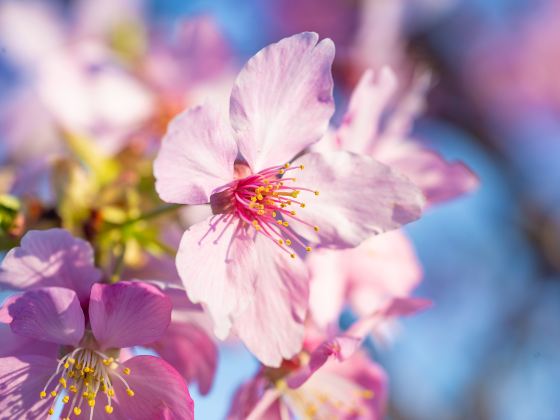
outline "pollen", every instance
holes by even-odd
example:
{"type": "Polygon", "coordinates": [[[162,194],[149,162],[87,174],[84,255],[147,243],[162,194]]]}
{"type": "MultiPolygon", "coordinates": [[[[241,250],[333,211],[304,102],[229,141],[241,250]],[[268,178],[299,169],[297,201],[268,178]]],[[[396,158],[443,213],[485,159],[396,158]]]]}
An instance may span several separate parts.
{"type": "Polygon", "coordinates": [[[80,415],[82,411],[81,408],[77,407],[75,407],[73,411],[76,416],[79,416],[80,415]]]}
{"type": "Polygon", "coordinates": [[[112,414],[113,412],[113,407],[109,405],[106,405],[105,408],[105,412],[108,414],[112,414]]]}
{"type": "Polygon", "coordinates": [[[47,395],[45,391],[41,391],[40,394],[39,393],[41,399],[47,398],[46,397],[47,395]]]}
{"type": "Polygon", "coordinates": [[[319,191],[314,191],[314,195],[317,196],[319,196],[320,192],[319,194],[319,191]]]}
{"type": "Polygon", "coordinates": [[[62,400],[64,404],[68,403],[70,398],[67,394],[66,396],[64,396],[62,400]]]}
{"type": "Polygon", "coordinates": [[[126,375],[130,375],[131,371],[130,368],[126,367],[123,369],[123,373],[126,375]]]}
{"type": "Polygon", "coordinates": [[[128,388],[126,390],[127,395],[131,397],[135,395],[134,391],[132,389],[128,388]]]}
{"type": "Polygon", "coordinates": [[[311,252],[312,248],[308,246],[306,248],[305,246],[305,250],[308,252],[311,252]]]}

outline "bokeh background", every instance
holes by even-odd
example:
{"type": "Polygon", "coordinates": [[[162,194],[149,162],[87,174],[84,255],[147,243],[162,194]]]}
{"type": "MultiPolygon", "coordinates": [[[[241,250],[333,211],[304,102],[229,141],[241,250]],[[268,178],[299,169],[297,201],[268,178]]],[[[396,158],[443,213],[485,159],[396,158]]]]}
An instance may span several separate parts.
{"type": "MultiPolygon", "coordinates": [[[[335,41],[338,50],[334,70],[338,109],[343,110],[349,94],[364,69],[391,65],[398,74],[404,90],[418,70],[430,69],[434,81],[424,113],[414,127],[415,137],[448,157],[465,161],[481,178],[477,192],[429,210],[425,217],[407,228],[426,273],[417,294],[434,300],[434,308],[403,322],[401,332],[391,347],[371,350],[374,357],[388,370],[390,381],[389,419],[560,420],[560,3],[556,0],[125,0],[56,1],[0,0],[0,187],[22,196],[30,192],[29,178],[40,176],[41,157],[56,149],[49,113],[95,132],[111,148],[119,138],[111,118],[120,118],[117,128],[151,111],[155,139],[162,125],[181,108],[221,92],[246,59],[267,44],[299,31],[312,30],[335,41]],[[69,44],[82,39],[100,40],[118,59],[99,58],[96,52],[86,51],[80,59],[92,74],[109,65],[115,79],[124,73],[134,81],[125,86],[103,79],[84,88],[70,70],[67,75],[42,66],[58,43],[69,44]],[[148,106],[151,91],[165,100],[148,106]],[[89,98],[86,111],[79,111],[83,97],[89,98]],[[23,172],[15,183],[7,172],[23,172]],[[132,117],[119,113],[124,109],[137,113],[132,117]],[[78,99],[67,93],[81,90],[78,99]]],[[[218,374],[212,393],[203,399],[194,391],[198,419],[222,419],[236,386],[251,376],[258,365],[244,349],[227,345],[221,349],[218,374]]],[[[47,188],[35,182],[36,193],[48,195],[47,188]]],[[[51,66],[72,67],[64,61],[51,66]]]]}

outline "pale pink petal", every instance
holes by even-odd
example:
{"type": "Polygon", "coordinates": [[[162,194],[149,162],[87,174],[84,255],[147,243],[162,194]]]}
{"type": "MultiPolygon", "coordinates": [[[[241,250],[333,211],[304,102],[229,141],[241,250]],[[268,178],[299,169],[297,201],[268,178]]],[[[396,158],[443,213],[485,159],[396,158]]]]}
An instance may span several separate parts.
{"type": "Polygon", "coordinates": [[[10,250],[0,265],[0,285],[10,288],[19,290],[37,287],[55,286],[68,288],[74,290],[82,303],[87,301],[91,287],[101,276],[101,272],[93,266],[93,251],[89,243],[81,239],[75,238],[67,231],[62,229],[50,229],[43,231],[29,231],[23,238],[20,246],[10,250]]]}
{"type": "Polygon", "coordinates": [[[196,382],[201,394],[205,395],[210,391],[214,378],[217,362],[217,346],[204,330],[190,323],[176,323],[172,322],[163,337],[156,342],[152,347],[186,379],[189,384],[196,382]]]}
{"type": "Polygon", "coordinates": [[[237,156],[237,147],[234,142],[229,125],[217,108],[209,105],[189,109],[178,116],[171,122],[164,138],[158,155],[154,162],[154,175],[156,179],[156,189],[160,197],[167,202],[186,204],[199,204],[208,203],[211,193],[217,188],[233,180],[234,162],[237,156]]]}
{"type": "Polygon", "coordinates": [[[362,391],[357,394],[362,398],[357,398],[357,409],[361,414],[361,418],[372,420],[381,420],[385,418],[385,414],[388,395],[388,380],[387,375],[380,366],[371,360],[362,352],[357,352],[352,358],[342,363],[330,362],[325,367],[325,371],[343,378],[352,382],[362,391]]]}
{"type": "Polygon", "coordinates": [[[47,418],[47,412],[52,404],[52,400],[39,398],[40,393],[47,382],[50,375],[56,370],[57,362],[56,358],[52,358],[40,356],[0,357],[0,418],[4,420],[17,419],[33,420],[47,418]]]}
{"type": "Polygon", "coordinates": [[[479,181],[476,175],[463,163],[459,161],[447,161],[437,153],[426,149],[413,143],[398,145],[393,148],[382,157],[383,161],[400,172],[404,174],[422,190],[430,205],[441,203],[458,197],[474,190],[478,187],[479,181]]]}
{"type": "Polygon", "coordinates": [[[174,370],[171,366],[160,358],[149,356],[136,356],[123,363],[123,367],[130,368],[130,374],[126,376],[127,383],[134,392],[134,396],[128,396],[122,382],[115,378],[113,382],[116,396],[114,411],[111,415],[102,417],[101,409],[99,418],[108,419],[137,419],[154,420],[158,419],[179,420],[190,420],[194,418],[194,404],[184,380],[178,372],[174,370]]]}
{"type": "Polygon", "coordinates": [[[309,308],[310,314],[315,322],[321,327],[324,328],[337,322],[345,303],[349,286],[348,281],[347,271],[350,264],[346,264],[345,257],[349,256],[347,250],[337,250],[319,249],[310,253],[306,260],[310,276],[310,287],[309,308]]]}
{"type": "Polygon", "coordinates": [[[19,357],[25,355],[40,355],[55,358],[58,356],[59,345],[54,343],[50,343],[29,338],[13,333],[9,325],[0,324],[0,343],[3,343],[0,347],[0,357],[15,356],[19,357]]]}
{"type": "Polygon", "coordinates": [[[238,221],[234,220],[230,223],[216,216],[191,226],[184,234],[176,258],[177,268],[190,300],[195,303],[202,303],[212,317],[215,335],[221,339],[225,339],[230,331],[232,314],[238,313],[246,307],[254,294],[254,279],[244,274],[245,270],[250,268],[246,262],[254,243],[253,236],[238,227],[238,221]]]}
{"type": "Polygon", "coordinates": [[[365,72],[352,94],[347,111],[335,136],[341,149],[358,153],[369,154],[375,145],[377,136],[380,130],[381,119],[386,108],[397,87],[397,81],[393,72],[387,68],[383,68],[378,75],[371,70],[365,72]]]}
{"type": "Polygon", "coordinates": [[[262,235],[258,235],[252,248],[250,258],[244,262],[243,274],[246,279],[253,282],[255,290],[250,302],[246,309],[234,318],[235,331],[247,347],[264,365],[277,367],[281,365],[282,359],[290,359],[301,350],[304,333],[304,322],[308,304],[308,275],[306,267],[299,258],[292,259],[287,254],[280,251],[275,243],[262,235]]]}
{"type": "Polygon", "coordinates": [[[406,178],[396,173],[386,166],[364,155],[358,155],[347,152],[331,152],[326,154],[310,153],[298,158],[294,165],[304,165],[305,169],[298,174],[297,185],[311,190],[311,192],[303,190],[297,199],[306,203],[306,207],[299,212],[301,219],[319,228],[318,232],[300,223],[291,223],[292,229],[313,242],[317,242],[326,247],[353,247],[373,235],[397,228],[420,217],[424,203],[424,199],[419,189],[406,178]],[[318,197],[312,192],[319,191],[318,197]]]}
{"type": "Polygon", "coordinates": [[[360,339],[364,339],[384,322],[391,318],[409,316],[433,306],[430,300],[419,298],[395,298],[387,302],[384,307],[373,313],[356,321],[344,334],[348,336],[360,339]]]}
{"type": "Polygon", "coordinates": [[[231,405],[227,417],[228,420],[246,420],[247,417],[259,402],[264,394],[268,381],[258,373],[256,376],[238,387],[231,400],[231,405]]]}
{"type": "Polygon", "coordinates": [[[84,334],[85,320],[82,308],[75,292],[69,289],[54,287],[48,287],[29,291],[22,294],[7,307],[12,320],[10,324],[12,331],[16,334],[38,340],[67,345],[77,345],[84,334]]]}
{"type": "Polygon", "coordinates": [[[316,33],[305,32],[282,40],[263,49],[249,60],[239,75],[232,91],[230,106],[230,117],[240,151],[254,172],[289,161],[304,149],[319,140],[326,132],[329,120],[334,111],[334,104],[332,95],[333,83],[331,73],[331,66],[334,56],[334,45],[331,40],[325,39],[318,43],[318,37],[316,33]]]}
{"type": "Polygon", "coordinates": [[[308,364],[293,374],[289,376],[287,383],[290,388],[298,388],[329,360],[333,360],[344,361],[353,355],[357,350],[361,344],[362,339],[348,336],[342,335],[326,341],[311,353],[308,364]]]}
{"type": "Polygon", "coordinates": [[[89,313],[91,326],[94,336],[102,349],[111,348],[122,348],[149,344],[161,338],[169,324],[171,319],[172,304],[169,298],[156,287],[151,285],[139,282],[120,282],[112,285],[97,284],[93,286],[89,306],[89,313]]]}

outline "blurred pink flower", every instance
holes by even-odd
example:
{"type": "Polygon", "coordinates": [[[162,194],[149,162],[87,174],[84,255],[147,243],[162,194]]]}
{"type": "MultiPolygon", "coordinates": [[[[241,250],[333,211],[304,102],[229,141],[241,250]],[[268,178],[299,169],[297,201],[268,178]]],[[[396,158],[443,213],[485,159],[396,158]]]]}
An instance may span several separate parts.
{"type": "Polygon", "coordinates": [[[0,410],[12,418],[37,418],[54,414],[58,399],[63,402],[62,417],[79,416],[82,411],[90,411],[90,417],[120,419],[147,418],[193,419],[193,403],[184,380],[173,368],[161,359],[153,356],[138,356],[119,363],[119,349],[151,343],[161,337],[170,322],[172,304],[168,298],[154,286],[140,283],[122,282],[114,285],[95,284],[92,288],[86,316],[75,291],[59,287],[46,287],[28,291],[9,300],[3,311],[8,313],[11,330],[15,334],[42,342],[58,344],[59,357],[50,353],[30,355],[24,350],[0,359],[0,376],[4,379],[0,394],[0,410]]]}
{"type": "Polygon", "coordinates": [[[455,198],[473,190],[478,186],[478,179],[467,166],[460,162],[448,162],[436,152],[426,148],[411,138],[412,122],[423,107],[425,91],[429,85],[429,76],[421,75],[408,93],[396,106],[393,111],[389,112],[397,87],[397,82],[392,70],[385,68],[377,73],[370,70],[365,73],[353,93],[346,113],[340,126],[336,131],[327,136],[316,146],[318,150],[347,150],[355,153],[366,154],[375,158],[405,175],[422,190],[429,204],[436,204],[455,198]]]}
{"type": "MultiPolygon", "coordinates": [[[[51,229],[44,231],[30,231],[22,238],[21,246],[10,250],[0,264],[0,287],[15,290],[31,290],[48,287],[57,287],[70,289],[75,292],[83,307],[86,308],[90,298],[91,287],[101,279],[101,272],[93,265],[93,251],[88,242],[73,237],[69,232],[62,229],[51,229]]],[[[183,289],[158,281],[149,281],[153,286],[157,286],[174,305],[170,325],[155,341],[142,344],[157,351],[162,358],[173,366],[189,383],[196,382],[202,394],[206,394],[211,388],[217,363],[217,348],[210,335],[210,321],[200,306],[189,302],[183,289]]],[[[162,269],[156,264],[153,268],[147,267],[144,277],[139,277],[147,281],[155,278],[173,282],[173,275],[178,279],[174,265],[171,260],[169,266],[161,262],[162,269]]],[[[2,349],[0,355],[12,354],[11,348],[27,351],[37,345],[29,345],[28,340],[16,337],[7,330],[0,329],[0,341],[10,344],[8,349],[2,349]]],[[[6,304],[0,311],[0,322],[7,313],[6,304]]]]}
{"type": "Polygon", "coordinates": [[[293,415],[299,418],[376,419],[383,419],[387,396],[387,379],[382,369],[359,350],[362,341],[377,324],[391,318],[410,315],[429,306],[430,302],[420,299],[397,299],[389,302],[375,312],[357,322],[348,330],[327,339],[319,332],[309,326],[303,352],[290,360],[285,360],[279,368],[262,368],[255,377],[238,389],[228,416],[228,420],[290,419],[293,415]]]}
{"type": "Polygon", "coordinates": [[[330,68],[334,54],[334,46],[330,40],[319,41],[315,33],[301,33],[265,48],[252,58],[238,76],[230,98],[230,125],[222,112],[208,105],[186,111],[172,122],[154,164],[157,190],[163,201],[186,204],[210,203],[215,216],[192,226],[183,236],[177,257],[177,267],[190,299],[204,304],[211,314],[218,338],[225,338],[232,327],[252,352],[266,364],[278,367],[282,358],[290,358],[300,349],[308,294],[306,268],[289,246],[294,246],[298,252],[311,249],[300,237],[325,246],[352,247],[374,234],[396,228],[417,218],[421,212],[424,197],[411,183],[370,158],[343,152],[298,154],[323,136],[334,109],[330,68]],[[290,209],[292,205],[302,209],[302,217],[290,209]],[[300,171],[297,179],[291,174],[300,171]]]}

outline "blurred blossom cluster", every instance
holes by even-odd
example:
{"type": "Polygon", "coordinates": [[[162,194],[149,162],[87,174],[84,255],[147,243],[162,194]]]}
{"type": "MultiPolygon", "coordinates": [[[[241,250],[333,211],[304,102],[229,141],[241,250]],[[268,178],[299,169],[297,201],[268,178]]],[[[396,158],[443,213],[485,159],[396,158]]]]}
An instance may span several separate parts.
{"type": "Polygon", "coordinates": [[[431,419],[552,420],[560,418],[557,390],[560,383],[560,117],[560,6],[556,0],[221,0],[0,0],[0,419],[284,419],[431,419]]]}

